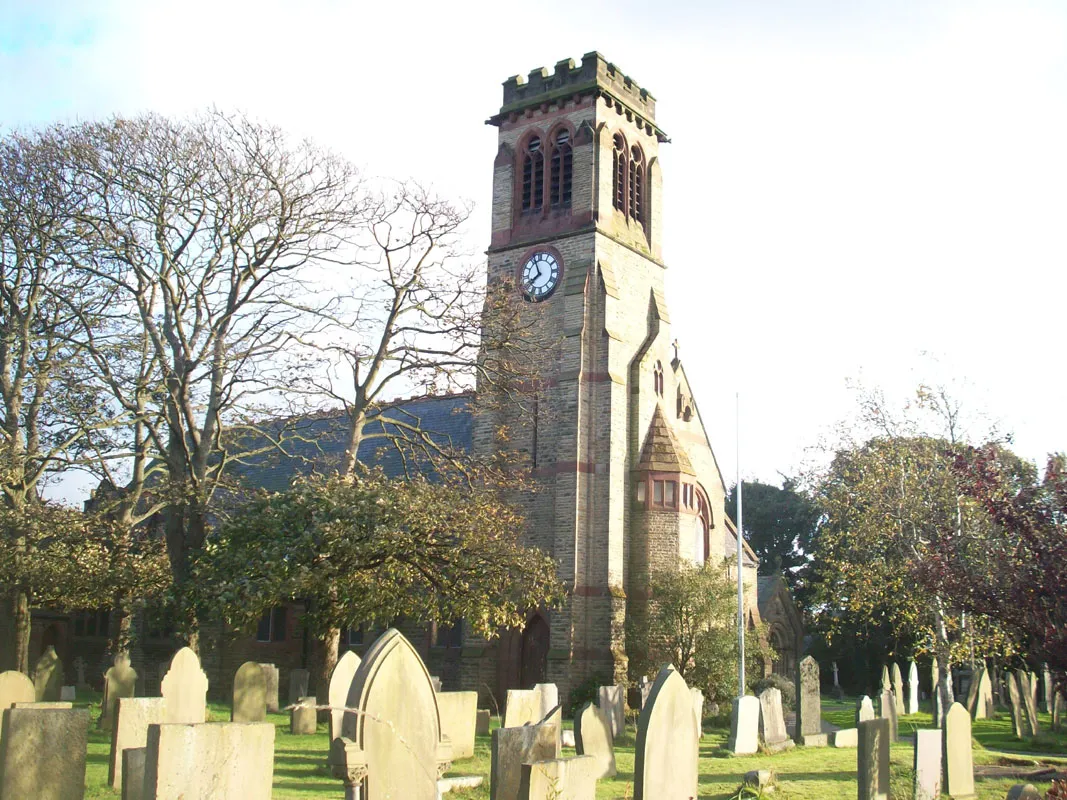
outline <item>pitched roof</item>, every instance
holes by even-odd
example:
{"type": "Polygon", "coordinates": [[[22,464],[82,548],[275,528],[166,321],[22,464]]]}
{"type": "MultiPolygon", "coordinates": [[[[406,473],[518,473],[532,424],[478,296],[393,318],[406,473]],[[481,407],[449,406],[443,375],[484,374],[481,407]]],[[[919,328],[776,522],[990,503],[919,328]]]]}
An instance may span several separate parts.
{"type": "Polygon", "coordinates": [[[691,475],[695,474],[689,458],[663,414],[659,404],[657,404],[645,440],[637,467],[640,470],[683,473],[691,475]]]}

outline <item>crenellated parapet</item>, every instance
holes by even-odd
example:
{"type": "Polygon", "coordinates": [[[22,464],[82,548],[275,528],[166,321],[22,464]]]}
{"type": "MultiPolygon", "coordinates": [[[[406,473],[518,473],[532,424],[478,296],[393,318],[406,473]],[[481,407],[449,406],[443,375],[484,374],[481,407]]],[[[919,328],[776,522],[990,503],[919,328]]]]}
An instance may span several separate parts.
{"type": "Polygon", "coordinates": [[[559,61],[552,72],[543,67],[530,72],[525,80],[521,75],[511,76],[503,84],[503,103],[499,112],[488,120],[487,124],[498,125],[508,120],[514,121],[525,112],[554,105],[560,105],[571,99],[593,96],[604,100],[651,134],[655,133],[661,140],[667,140],[666,134],[655,125],[655,97],[647,90],[642,88],[598,52],[594,51],[583,56],[579,67],[572,58],[559,61]]]}

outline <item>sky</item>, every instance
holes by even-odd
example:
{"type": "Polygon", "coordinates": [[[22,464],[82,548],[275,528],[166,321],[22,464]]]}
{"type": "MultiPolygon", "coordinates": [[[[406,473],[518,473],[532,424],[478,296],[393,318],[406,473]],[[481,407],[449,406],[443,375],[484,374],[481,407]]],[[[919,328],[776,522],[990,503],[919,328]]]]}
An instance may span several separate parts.
{"type": "Polygon", "coordinates": [[[775,482],[819,458],[837,423],[855,416],[858,381],[902,402],[921,383],[949,386],[964,407],[1013,435],[1016,452],[1042,464],[1047,452],[1067,450],[1067,396],[1062,309],[1067,290],[1067,2],[975,1],[643,2],[377,2],[188,0],[184,2],[0,0],[0,129],[153,111],[178,116],[211,106],[242,111],[341,152],[372,175],[417,178],[445,196],[475,203],[468,234],[472,252],[486,248],[496,130],[482,123],[500,107],[503,80],[597,49],[657,98],[657,123],[672,139],[661,151],[664,181],[664,255],[673,332],[726,481],[736,476],[736,408],[740,407],[741,472],[746,478],[775,482]]]}

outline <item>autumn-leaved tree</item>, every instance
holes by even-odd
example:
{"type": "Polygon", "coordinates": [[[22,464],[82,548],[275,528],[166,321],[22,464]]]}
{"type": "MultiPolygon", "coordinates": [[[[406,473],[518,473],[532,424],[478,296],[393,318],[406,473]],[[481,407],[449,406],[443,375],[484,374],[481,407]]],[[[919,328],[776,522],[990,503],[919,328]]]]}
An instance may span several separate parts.
{"type": "MultiPolygon", "coordinates": [[[[477,634],[492,635],[498,628],[522,625],[530,608],[555,603],[563,596],[553,559],[520,543],[524,521],[518,509],[501,501],[495,490],[471,485],[464,475],[431,481],[417,475],[407,479],[389,479],[378,469],[358,469],[351,474],[299,479],[291,489],[250,502],[208,539],[196,579],[210,592],[208,603],[232,626],[249,631],[263,613],[283,597],[305,600],[310,633],[321,643],[334,637],[335,630],[376,622],[387,623],[401,616],[446,624],[462,619],[477,634]]],[[[312,670],[319,693],[327,688],[332,664],[320,659],[312,670]]]]}

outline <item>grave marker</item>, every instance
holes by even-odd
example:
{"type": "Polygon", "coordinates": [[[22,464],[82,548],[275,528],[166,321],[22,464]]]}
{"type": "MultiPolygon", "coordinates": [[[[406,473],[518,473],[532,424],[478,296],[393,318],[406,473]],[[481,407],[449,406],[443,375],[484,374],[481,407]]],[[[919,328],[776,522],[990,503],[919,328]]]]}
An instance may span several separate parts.
{"type": "Polygon", "coordinates": [[[518,727],[498,728],[492,731],[491,754],[490,800],[513,800],[518,797],[522,778],[522,764],[558,759],[561,753],[560,744],[560,733],[555,719],[518,727]]]}
{"type": "MultiPolygon", "coordinates": [[[[692,701],[686,683],[673,667],[665,666],[660,671],[652,685],[640,714],[635,751],[634,779],[635,783],[634,800],[664,800],[697,797],[697,770],[699,745],[692,722],[692,701]]],[[[756,705],[746,713],[752,718],[753,735],[758,727],[758,701],[755,697],[741,698],[756,705]]]]}
{"type": "Polygon", "coordinates": [[[266,681],[266,687],[267,709],[268,713],[278,713],[280,709],[279,698],[279,690],[280,680],[278,667],[271,663],[262,663],[261,661],[260,666],[263,669],[266,681]]]}
{"type": "Polygon", "coordinates": [[[331,675],[328,692],[328,702],[331,707],[330,716],[329,737],[330,741],[341,735],[342,723],[349,690],[356,672],[361,662],[359,656],[354,652],[350,650],[344,653],[338,661],[331,675]]]}
{"type": "Polygon", "coordinates": [[[541,695],[537,689],[509,689],[507,693],[505,710],[502,727],[516,727],[540,721],[545,715],[541,712],[541,695]]]}
{"type": "Polygon", "coordinates": [[[436,696],[440,716],[441,734],[451,740],[453,759],[471,758],[474,754],[477,714],[477,692],[439,692],[436,696]]]}
{"type": "Polygon", "coordinates": [[[33,681],[35,688],[36,701],[59,701],[61,688],[64,682],[63,667],[54,647],[50,645],[38,660],[35,666],[33,681]]]}
{"type": "Polygon", "coordinates": [[[109,726],[112,721],[118,699],[134,697],[136,692],[137,672],[132,668],[129,654],[120,652],[114,656],[113,665],[104,673],[104,695],[102,705],[102,714],[99,723],[101,727],[109,726]]]}
{"type": "Polygon", "coordinates": [[[862,722],[858,727],[857,770],[859,800],[889,800],[889,754],[890,736],[889,721],[886,717],[862,722]]]}
{"type": "Polygon", "coordinates": [[[941,793],[942,763],[942,731],[935,729],[924,729],[916,731],[913,765],[914,773],[913,795],[915,800],[939,800],[941,793]]]}
{"type": "Polygon", "coordinates": [[[797,698],[795,739],[798,744],[809,746],[825,746],[828,738],[821,731],[821,706],[819,668],[818,664],[813,657],[808,656],[798,663],[796,684],[797,698]]]}
{"type": "Polygon", "coordinates": [[[117,790],[123,786],[123,771],[124,767],[123,754],[126,750],[147,747],[148,726],[162,723],[166,721],[165,702],[164,698],[119,698],[116,704],[110,749],[108,782],[111,787],[117,790]]]}
{"type": "Polygon", "coordinates": [[[288,704],[292,705],[300,702],[300,699],[309,695],[309,672],[305,669],[292,669],[289,676],[288,704]]]}
{"type": "Polygon", "coordinates": [[[576,715],[574,722],[575,748],[578,756],[590,756],[596,759],[599,768],[596,774],[596,778],[614,777],[616,773],[616,766],[610,721],[605,711],[591,703],[586,703],[576,715]]]}
{"type": "Polygon", "coordinates": [[[977,682],[977,693],[974,711],[974,719],[990,719],[994,717],[995,713],[995,709],[989,671],[983,668],[977,682]]]}
{"type": "Polygon", "coordinates": [[[856,700],[855,722],[857,727],[862,722],[875,719],[876,716],[871,698],[866,694],[856,700]]]}
{"type": "Polygon", "coordinates": [[[911,661],[909,666],[908,685],[907,710],[907,715],[918,713],[919,709],[919,683],[917,666],[915,662],[911,661]]]}
{"type": "Polygon", "coordinates": [[[703,737],[703,726],[704,704],[703,694],[699,689],[691,688],[690,690],[693,706],[694,721],[698,740],[703,737]]]}
{"type": "Polygon", "coordinates": [[[965,707],[958,703],[953,703],[946,714],[943,735],[944,778],[943,790],[954,800],[973,797],[975,793],[974,783],[971,728],[971,719],[965,707]]]}
{"type": "Polygon", "coordinates": [[[236,723],[215,722],[196,724],[170,723],[154,724],[149,727],[145,759],[145,797],[157,800],[186,800],[190,798],[240,798],[244,800],[270,800],[272,791],[275,726],[270,723],[236,723]]]}
{"type": "Polygon", "coordinates": [[[235,674],[233,684],[233,698],[231,714],[231,722],[252,723],[264,722],[266,718],[267,690],[266,676],[259,663],[250,661],[244,663],[235,674]]]}
{"type": "Polygon", "coordinates": [[[624,728],[625,714],[625,688],[619,684],[612,686],[600,686],[598,692],[598,700],[600,708],[607,714],[611,727],[612,735],[615,739],[621,734],[624,728]]]}
{"type": "Polygon", "coordinates": [[[904,692],[902,674],[898,663],[894,662],[891,670],[893,688],[894,700],[896,707],[896,712],[898,716],[903,716],[906,712],[904,697],[904,692]]]}
{"type": "Polygon", "coordinates": [[[1024,717],[1023,703],[1015,676],[1009,670],[1004,677],[1004,681],[1007,685],[1011,709],[1014,735],[1020,739],[1027,735],[1028,731],[1028,727],[1024,717]]]}
{"type": "Polygon", "coordinates": [[[1026,712],[1027,729],[1030,735],[1035,737],[1040,735],[1040,725],[1037,713],[1037,707],[1034,695],[1034,689],[1031,683],[1031,675],[1020,669],[1015,673],[1019,683],[1019,690],[1022,697],[1023,705],[1026,712]]]}
{"type": "Polygon", "coordinates": [[[898,720],[895,700],[891,692],[883,691],[880,697],[879,704],[879,717],[888,719],[890,723],[890,742],[895,742],[898,737],[898,720]]]}
{"type": "Polygon", "coordinates": [[[767,749],[772,752],[777,752],[791,748],[795,744],[788,736],[784,717],[780,690],[774,687],[769,687],[758,695],[759,709],[759,734],[767,749]]]}
{"type": "Polygon", "coordinates": [[[3,746],[0,750],[0,798],[15,800],[70,800],[84,797],[84,791],[89,715],[88,709],[44,708],[32,704],[4,709],[0,721],[5,733],[3,746]]]}
{"type": "Polygon", "coordinates": [[[579,756],[574,758],[546,760],[522,764],[518,797],[522,800],[591,800],[595,795],[599,766],[593,757],[579,756]]]}
{"type": "Polygon", "coordinates": [[[312,696],[299,698],[299,701],[290,708],[290,734],[295,735],[314,735],[317,731],[317,719],[316,698],[312,696]]]}

